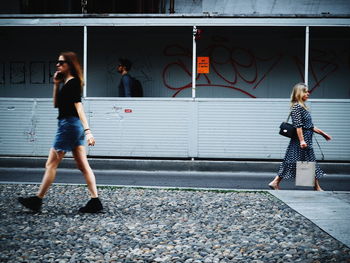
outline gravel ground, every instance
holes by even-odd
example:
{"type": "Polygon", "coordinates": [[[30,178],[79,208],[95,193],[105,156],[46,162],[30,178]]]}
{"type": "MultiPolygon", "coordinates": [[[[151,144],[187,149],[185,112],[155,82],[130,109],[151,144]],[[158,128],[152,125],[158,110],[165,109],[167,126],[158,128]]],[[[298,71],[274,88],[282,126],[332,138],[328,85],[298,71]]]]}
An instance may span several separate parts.
{"type": "Polygon", "coordinates": [[[350,262],[350,249],[321,230],[315,225],[277,199],[265,192],[232,192],[161,190],[104,187],[99,189],[101,199],[105,207],[104,213],[96,214],[78,214],[77,209],[88,201],[87,188],[80,186],[64,186],[54,185],[45,200],[42,212],[34,214],[21,207],[15,199],[19,196],[28,196],[36,192],[38,185],[0,185],[0,221],[1,225],[0,236],[0,262],[162,262],[247,262],[251,263],[266,262],[311,262],[315,263],[342,262],[350,262]]]}

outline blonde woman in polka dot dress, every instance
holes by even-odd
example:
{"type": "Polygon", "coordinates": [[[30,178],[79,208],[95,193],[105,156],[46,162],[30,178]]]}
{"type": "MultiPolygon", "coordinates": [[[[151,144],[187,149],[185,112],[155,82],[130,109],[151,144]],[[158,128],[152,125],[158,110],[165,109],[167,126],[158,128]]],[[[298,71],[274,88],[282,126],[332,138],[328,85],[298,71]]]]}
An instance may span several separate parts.
{"type": "MultiPolygon", "coordinates": [[[[312,143],[313,133],[317,133],[323,136],[327,141],[331,140],[331,136],[314,126],[312,120],[310,113],[305,103],[309,96],[308,87],[302,83],[298,83],[293,88],[291,95],[291,116],[293,125],[296,129],[297,133],[297,137],[291,139],[286,152],[285,158],[281,164],[277,175],[273,181],[269,183],[269,188],[276,190],[280,189],[279,185],[282,179],[286,179],[295,178],[296,174],[296,162],[300,160],[311,161],[316,161],[312,143]]],[[[315,186],[313,190],[319,191],[323,191],[319,184],[319,180],[324,174],[324,173],[316,162],[315,186]]]]}

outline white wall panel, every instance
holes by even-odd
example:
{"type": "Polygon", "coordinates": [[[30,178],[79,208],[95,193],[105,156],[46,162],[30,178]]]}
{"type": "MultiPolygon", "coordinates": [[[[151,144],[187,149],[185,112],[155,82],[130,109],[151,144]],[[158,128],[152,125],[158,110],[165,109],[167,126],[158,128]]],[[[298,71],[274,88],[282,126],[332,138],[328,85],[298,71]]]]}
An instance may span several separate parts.
{"type": "Polygon", "coordinates": [[[190,101],[168,100],[135,100],[89,99],[89,105],[90,125],[97,142],[95,146],[90,148],[90,155],[123,156],[158,157],[188,157],[189,133],[190,124],[189,117],[189,111],[190,101]]]}
{"type": "Polygon", "coordinates": [[[36,141],[34,150],[36,155],[48,155],[49,151],[52,146],[55,135],[57,128],[57,124],[58,120],[57,119],[58,111],[53,107],[53,103],[52,99],[42,99],[37,101],[36,113],[36,117],[35,119],[36,123],[35,127],[36,141]]]}
{"type": "MultiPolygon", "coordinates": [[[[350,160],[350,105],[349,101],[345,100],[336,102],[330,101],[315,100],[310,102],[310,109],[312,113],[313,122],[315,126],[321,129],[327,133],[332,136],[332,140],[327,142],[321,135],[315,135],[325,155],[325,159],[335,160],[337,159],[346,160],[350,160]]],[[[314,139],[314,148],[318,158],[322,158],[316,142],[314,139]]]]}
{"type": "Polygon", "coordinates": [[[212,14],[241,15],[243,16],[254,15],[266,16],[271,15],[296,15],[294,14],[303,15],[313,15],[336,14],[338,15],[343,14],[347,15],[350,7],[350,2],[345,0],[334,0],[330,1],[308,0],[283,1],[267,0],[247,0],[243,1],[203,0],[202,8],[203,6],[203,12],[212,14]]]}
{"type": "MultiPolygon", "coordinates": [[[[88,153],[93,156],[184,158],[226,158],[249,159],[283,159],[289,139],[278,135],[280,123],[287,118],[289,111],[289,103],[287,99],[198,99],[194,101],[190,99],[145,99],[88,98],[84,102],[84,107],[89,120],[91,129],[96,139],[96,146],[88,148],[88,153]]],[[[0,103],[0,155],[9,155],[47,156],[55,134],[57,122],[57,110],[52,107],[52,99],[9,99],[1,98],[0,103]]],[[[350,100],[311,100],[309,104],[315,125],[333,136],[333,140],[326,142],[322,137],[317,135],[325,156],[325,160],[350,160],[350,100]]],[[[322,158],[314,141],[314,146],[317,158],[322,158]]]]}
{"type": "Polygon", "coordinates": [[[36,135],[32,123],[35,117],[35,105],[33,99],[4,99],[0,98],[0,121],[1,125],[0,132],[0,153],[3,155],[34,155],[34,146],[36,139],[36,135]]]}
{"type": "Polygon", "coordinates": [[[202,99],[199,101],[198,120],[198,138],[199,152],[198,157],[205,158],[211,157],[226,158],[251,158],[274,159],[282,158],[288,140],[278,135],[278,128],[281,121],[287,118],[288,112],[288,100],[223,100],[219,101],[202,99]]]}

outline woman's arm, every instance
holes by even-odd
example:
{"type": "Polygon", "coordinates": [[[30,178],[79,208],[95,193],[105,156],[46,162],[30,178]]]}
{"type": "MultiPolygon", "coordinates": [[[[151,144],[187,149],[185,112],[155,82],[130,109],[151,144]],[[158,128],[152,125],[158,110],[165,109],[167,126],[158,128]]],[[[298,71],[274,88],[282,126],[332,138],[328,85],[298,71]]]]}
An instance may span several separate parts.
{"type": "Polygon", "coordinates": [[[300,143],[300,147],[302,148],[306,148],[308,146],[304,139],[303,133],[303,129],[300,127],[301,128],[296,128],[298,138],[300,143]]]}
{"type": "Polygon", "coordinates": [[[53,103],[55,108],[59,107],[58,106],[57,101],[57,99],[59,88],[60,83],[64,80],[58,76],[59,72],[55,72],[53,78],[54,83],[53,94],[53,103]]]}
{"type": "Polygon", "coordinates": [[[332,137],[320,129],[316,127],[314,127],[313,130],[314,132],[319,134],[323,136],[327,141],[332,139],[332,137]]]}
{"type": "Polygon", "coordinates": [[[85,135],[86,133],[86,138],[89,146],[94,146],[95,144],[95,140],[93,136],[89,127],[89,126],[84,110],[83,105],[81,102],[78,102],[74,103],[76,109],[82,124],[84,129],[85,135]]]}
{"type": "Polygon", "coordinates": [[[59,88],[59,84],[54,83],[56,84],[54,84],[53,95],[53,100],[54,108],[57,108],[58,107],[57,100],[58,92],[59,88]]]}

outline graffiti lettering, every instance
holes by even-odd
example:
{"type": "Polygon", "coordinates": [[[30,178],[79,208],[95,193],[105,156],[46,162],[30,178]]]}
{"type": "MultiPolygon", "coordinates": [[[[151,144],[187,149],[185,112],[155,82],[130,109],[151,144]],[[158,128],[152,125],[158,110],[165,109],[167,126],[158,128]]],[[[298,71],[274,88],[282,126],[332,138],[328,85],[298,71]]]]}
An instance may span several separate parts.
{"type": "MultiPolygon", "coordinates": [[[[196,79],[198,82],[197,87],[217,87],[228,88],[244,94],[252,98],[257,98],[252,93],[237,86],[247,86],[253,90],[257,89],[278,64],[285,55],[281,53],[268,57],[259,57],[250,50],[245,48],[237,47],[231,48],[223,44],[213,44],[198,52],[199,54],[209,56],[210,58],[210,66],[211,74],[197,74],[196,79]],[[267,65],[263,73],[259,72],[261,64],[267,65]]],[[[191,76],[191,67],[192,51],[180,45],[170,45],[165,48],[163,54],[168,57],[177,57],[179,60],[168,63],[163,69],[162,77],[165,87],[176,92],[171,96],[175,97],[184,90],[192,87],[191,76]],[[175,85],[171,83],[170,75],[175,72],[183,76],[184,83],[175,85]]],[[[311,49],[311,54],[309,67],[310,77],[315,81],[310,88],[310,94],[314,91],[331,75],[338,70],[337,58],[336,53],[317,49],[311,49]]],[[[293,57],[302,82],[305,82],[304,73],[304,64],[298,56],[293,57]]]]}
{"type": "MultiPolygon", "coordinates": [[[[315,49],[311,49],[311,54],[309,70],[309,75],[314,79],[314,83],[312,85],[309,89],[310,94],[316,90],[321,84],[323,82],[332,74],[338,70],[339,66],[334,62],[338,57],[334,54],[326,51],[315,49]]],[[[305,81],[304,74],[304,64],[298,57],[294,57],[295,62],[303,83],[305,81]]]]}
{"type": "MultiPolygon", "coordinates": [[[[256,96],[247,91],[242,88],[236,87],[242,82],[250,85],[253,90],[257,88],[279,62],[283,55],[281,54],[267,58],[262,58],[257,56],[251,51],[247,49],[238,47],[230,48],[224,45],[213,44],[198,53],[201,54],[208,54],[211,59],[210,65],[211,69],[214,73],[211,78],[219,79],[220,83],[213,83],[208,74],[197,74],[196,80],[200,80],[204,77],[204,83],[199,83],[195,86],[202,87],[220,87],[232,89],[242,93],[252,98],[256,98],[256,96]],[[258,64],[262,62],[271,62],[265,73],[260,75],[258,71],[258,64]],[[225,68],[224,73],[219,69],[225,68]]],[[[190,67],[184,61],[190,61],[192,55],[191,51],[179,45],[170,45],[164,49],[164,55],[171,57],[180,57],[178,61],[170,62],[164,67],[162,75],[164,85],[169,89],[177,91],[173,95],[175,98],[181,91],[192,87],[190,67]],[[181,86],[172,86],[169,82],[167,75],[177,70],[178,73],[183,73],[188,80],[188,82],[181,86]]]]}

